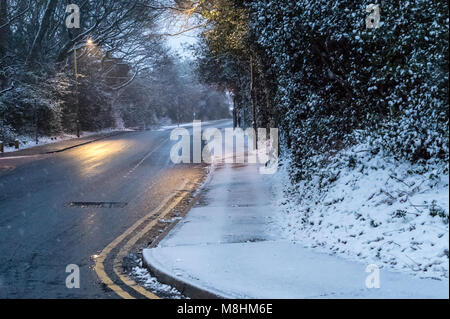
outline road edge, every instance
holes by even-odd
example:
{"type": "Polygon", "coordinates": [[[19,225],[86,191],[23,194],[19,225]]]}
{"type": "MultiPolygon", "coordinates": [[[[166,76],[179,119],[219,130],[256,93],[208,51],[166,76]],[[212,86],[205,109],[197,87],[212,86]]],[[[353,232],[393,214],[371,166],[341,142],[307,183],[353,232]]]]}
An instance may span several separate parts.
{"type": "MultiPolygon", "coordinates": [[[[159,268],[146,258],[144,251],[150,249],[157,247],[160,241],[166,237],[174,227],[178,224],[179,220],[173,223],[147,248],[142,250],[142,261],[143,265],[149,272],[152,276],[156,278],[158,282],[168,285],[175,288],[183,295],[192,299],[226,299],[226,297],[220,295],[212,292],[204,288],[199,287],[193,284],[180,279],[159,268]]],[[[187,215],[203,193],[206,186],[211,180],[217,166],[213,164],[208,167],[208,171],[204,181],[201,186],[199,186],[194,197],[187,208],[185,213],[183,214],[183,218],[187,216],[187,215]]]]}
{"type": "MultiPolygon", "coordinates": [[[[152,292],[135,281],[129,274],[123,273],[121,266],[120,257],[124,255],[139,239],[144,238],[160,217],[164,217],[174,209],[182,200],[186,199],[187,192],[178,192],[168,197],[162,202],[160,206],[140,219],[101,251],[95,260],[94,270],[101,282],[118,295],[125,299],[137,299],[125,289],[123,289],[121,284],[115,283],[111,278],[111,273],[105,270],[105,263],[106,259],[111,257],[110,253],[117,248],[121,243],[126,243],[113,258],[112,270],[113,276],[117,276],[124,285],[138,293],[141,296],[151,299],[161,299],[152,292]],[[154,220],[153,216],[159,216],[154,220]],[[128,240],[125,238],[132,236],[128,240]],[[136,232],[138,234],[131,235],[136,232]],[[131,247],[126,246],[131,245],[131,247]]],[[[193,190],[195,195],[184,210],[183,217],[187,214],[198,199],[200,195],[202,188],[206,185],[209,180],[211,173],[211,168],[207,173],[201,185],[195,189],[194,185],[198,182],[193,182],[193,190]]],[[[161,235],[156,238],[152,244],[158,243],[176,224],[179,220],[175,220],[161,235]]],[[[188,183],[186,180],[179,188],[184,189],[188,183]]],[[[141,262],[145,267],[145,261],[141,262]]]]}
{"type": "Polygon", "coordinates": [[[58,149],[47,151],[40,151],[35,149],[40,148],[50,147],[55,144],[67,142],[71,141],[75,141],[78,139],[71,139],[64,141],[58,141],[58,142],[39,145],[11,152],[0,153],[0,158],[21,157],[54,154],[59,153],[75,148],[89,144],[98,141],[123,134],[130,133],[136,131],[116,131],[109,133],[101,133],[90,136],[85,138],[86,140],[82,141],[73,145],[64,147],[60,149],[58,149]]]}

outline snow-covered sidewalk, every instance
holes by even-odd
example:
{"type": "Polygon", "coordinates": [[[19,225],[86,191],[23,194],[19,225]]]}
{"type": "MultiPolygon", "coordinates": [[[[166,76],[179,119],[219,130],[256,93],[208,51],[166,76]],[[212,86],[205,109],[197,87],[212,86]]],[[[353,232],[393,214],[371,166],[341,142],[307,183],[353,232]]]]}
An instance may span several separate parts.
{"type": "Polygon", "coordinates": [[[143,254],[145,262],[152,269],[176,281],[184,283],[226,298],[449,298],[449,282],[430,279],[421,279],[407,274],[380,270],[380,288],[366,288],[366,279],[370,274],[366,272],[366,264],[347,260],[303,247],[300,242],[293,242],[282,239],[276,221],[279,212],[273,197],[277,186],[273,176],[263,176],[258,173],[258,166],[243,164],[224,164],[217,167],[198,203],[178,225],[160,243],[158,247],[144,250],[143,254]]]}

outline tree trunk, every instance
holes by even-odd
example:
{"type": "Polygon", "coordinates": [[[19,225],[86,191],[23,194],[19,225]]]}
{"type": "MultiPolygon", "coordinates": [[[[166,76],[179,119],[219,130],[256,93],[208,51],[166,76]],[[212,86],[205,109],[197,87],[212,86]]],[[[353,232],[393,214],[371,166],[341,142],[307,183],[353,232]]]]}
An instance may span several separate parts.
{"type": "Polygon", "coordinates": [[[34,40],[27,59],[27,65],[30,65],[38,59],[40,52],[43,39],[48,30],[55,11],[58,0],[48,0],[47,3],[44,14],[40,23],[39,28],[34,40]]]}
{"type": "MultiPolygon", "coordinates": [[[[6,53],[7,45],[7,38],[9,31],[9,26],[4,26],[0,31],[0,61],[3,59],[6,53]]],[[[0,0],[0,26],[6,24],[8,20],[8,15],[7,0],[0,0]]]]}
{"type": "Polygon", "coordinates": [[[257,120],[257,113],[256,115],[257,108],[256,103],[257,105],[254,89],[254,69],[253,58],[254,57],[250,56],[250,92],[252,108],[253,118],[253,128],[255,132],[256,145],[256,149],[258,149],[258,139],[257,120]]]}
{"type": "MultiPolygon", "coordinates": [[[[0,30],[0,67],[1,69],[4,59],[5,55],[6,57],[8,38],[7,40],[9,33],[9,26],[6,26],[1,29],[0,30]]],[[[8,20],[7,0],[0,0],[0,26],[5,24],[8,20]]],[[[0,74],[0,90],[5,89],[7,83],[6,79],[4,75],[0,74]]]]}
{"type": "Polygon", "coordinates": [[[237,108],[238,104],[237,106],[236,96],[233,96],[233,128],[236,129],[237,125],[237,108]]]}

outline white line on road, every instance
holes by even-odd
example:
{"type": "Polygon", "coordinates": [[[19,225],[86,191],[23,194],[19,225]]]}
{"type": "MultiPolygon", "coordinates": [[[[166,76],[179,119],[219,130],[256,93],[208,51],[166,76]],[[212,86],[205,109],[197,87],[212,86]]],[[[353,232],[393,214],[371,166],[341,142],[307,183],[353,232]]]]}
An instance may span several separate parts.
{"type": "Polygon", "coordinates": [[[170,139],[168,138],[167,138],[154,149],[148,153],[148,154],[144,156],[140,162],[127,173],[124,177],[124,178],[128,178],[138,167],[144,163],[146,159],[147,159],[154,153],[165,143],[170,139]]]}

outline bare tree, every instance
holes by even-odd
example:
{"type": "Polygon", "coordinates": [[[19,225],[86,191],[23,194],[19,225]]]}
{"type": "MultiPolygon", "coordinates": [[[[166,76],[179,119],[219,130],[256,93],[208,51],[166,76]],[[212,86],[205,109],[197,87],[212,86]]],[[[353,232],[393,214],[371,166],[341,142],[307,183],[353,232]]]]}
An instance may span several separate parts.
{"type": "Polygon", "coordinates": [[[51,26],[51,21],[55,12],[56,6],[59,0],[48,0],[43,16],[39,24],[39,28],[37,32],[31,47],[27,60],[27,64],[31,64],[37,59],[40,52],[43,39],[46,34],[51,26]]]}

